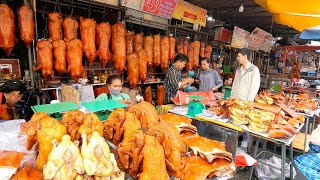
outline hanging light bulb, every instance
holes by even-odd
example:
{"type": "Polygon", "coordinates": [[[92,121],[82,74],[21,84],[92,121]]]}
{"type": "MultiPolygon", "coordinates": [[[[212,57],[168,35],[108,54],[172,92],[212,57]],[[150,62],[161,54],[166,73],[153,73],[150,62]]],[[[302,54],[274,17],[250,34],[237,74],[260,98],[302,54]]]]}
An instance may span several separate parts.
{"type": "Polygon", "coordinates": [[[244,11],[244,7],[242,3],[241,6],[239,8],[239,12],[242,13],[244,11]]]}

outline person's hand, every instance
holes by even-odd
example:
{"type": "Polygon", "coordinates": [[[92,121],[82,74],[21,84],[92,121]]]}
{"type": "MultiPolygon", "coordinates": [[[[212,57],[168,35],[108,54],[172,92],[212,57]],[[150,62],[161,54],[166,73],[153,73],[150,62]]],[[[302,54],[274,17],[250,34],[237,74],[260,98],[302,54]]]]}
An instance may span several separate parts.
{"type": "Polygon", "coordinates": [[[217,89],[219,88],[216,87],[212,88],[212,91],[217,91],[217,89]]]}
{"type": "Polygon", "coordinates": [[[194,83],[194,79],[192,78],[188,78],[187,81],[188,84],[193,84],[194,83]]]}
{"type": "Polygon", "coordinates": [[[200,82],[200,80],[194,80],[195,83],[199,84],[200,82]]]}

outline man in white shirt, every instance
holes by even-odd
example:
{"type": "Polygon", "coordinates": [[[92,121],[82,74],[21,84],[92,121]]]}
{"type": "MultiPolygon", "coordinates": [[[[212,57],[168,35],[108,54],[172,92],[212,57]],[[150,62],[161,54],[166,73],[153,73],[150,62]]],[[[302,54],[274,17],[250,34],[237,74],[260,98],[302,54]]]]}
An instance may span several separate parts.
{"type": "Polygon", "coordinates": [[[237,60],[240,65],[237,69],[235,74],[235,78],[233,84],[231,92],[231,97],[237,98],[243,100],[250,101],[254,101],[254,99],[257,94],[260,87],[260,73],[258,67],[253,64],[249,61],[249,58],[251,54],[250,50],[246,48],[244,48],[240,50],[240,51],[237,55],[237,60]]]}

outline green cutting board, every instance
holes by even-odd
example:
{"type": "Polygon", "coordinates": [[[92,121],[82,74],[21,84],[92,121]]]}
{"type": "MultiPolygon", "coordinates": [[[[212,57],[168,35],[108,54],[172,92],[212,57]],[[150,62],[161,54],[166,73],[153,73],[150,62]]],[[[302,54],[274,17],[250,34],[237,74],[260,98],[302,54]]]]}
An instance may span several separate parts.
{"type": "Polygon", "coordinates": [[[79,109],[79,106],[72,102],[60,102],[62,103],[52,104],[48,104],[32,106],[32,110],[35,112],[43,112],[49,114],[51,114],[65,112],[73,110],[79,109]]]}
{"type": "Polygon", "coordinates": [[[95,101],[82,103],[82,107],[83,106],[89,110],[91,112],[95,112],[108,110],[112,110],[114,109],[127,107],[127,105],[114,100],[105,100],[101,101],[95,101]]]}

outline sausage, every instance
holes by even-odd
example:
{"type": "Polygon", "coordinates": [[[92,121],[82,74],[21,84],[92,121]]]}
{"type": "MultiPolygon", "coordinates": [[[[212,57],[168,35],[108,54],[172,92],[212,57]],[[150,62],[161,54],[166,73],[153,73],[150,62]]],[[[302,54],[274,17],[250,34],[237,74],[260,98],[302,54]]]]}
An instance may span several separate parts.
{"type": "Polygon", "coordinates": [[[103,22],[98,25],[96,29],[96,40],[98,48],[97,55],[99,56],[100,64],[101,62],[101,66],[103,69],[111,58],[110,47],[111,31],[111,27],[109,23],[107,23],[103,22]]]}
{"type": "Polygon", "coordinates": [[[165,97],[164,91],[165,93],[164,89],[164,85],[159,85],[157,86],[156,97],[156,105],[159,106],[164,104],[164,95],[165,97]]]}
{"type": "Polygon", "coordinates": [[[128,33],[127,31],[126,38],[126,52],[127,54],[131,54],[135,51],[133,49],[133,45],[135,37],[135,36],[134,32],[130,31],[128,33]]]}
{"type": "Polygon", "coordinates": [[[201,58],[205,57],[205,43],[203,42],[201,42],[200,49],[200,57],[203,57],[201,58]]]}
{"type": "Polygon", "coordinates": [[[62,28],[63,22],[63,18],[61,14],[57,12],[55,12],[48,15],[49,19],[48,29],[49,31],[50,38],[52,41],[61,40],[63,39],[63,33],[62,28]]]}
{"type": "Polygon", "coordinates": [[[193,49],[194,47],[193,53],[194,51],[193,62],[193,68],[197,68],[199,67],[199,63],[200,47],[200,42],[198,41],[194,41],[193,44],[193,49]]]}
{"type": "Polygon", "coordinates": [[[134,44],[134,52],[136,52],[143,49],[143,34],[141,33],[139,33],[135,35],[134,44]]]}
{"type": "Polygon", "coordinates": [[[84,70],[83,67],[82,62],[83,50],[83,46],[82,42],[78,39],[74,39],[67,43],[67,57],[68,67],[67,72],[70,72],[73,79],[77,81],[77,83],[82,74],[84,70]]]}
{"type": "Polygon", "coordinates": [[[51,79],[51,78],[53,75],[53,60],[52,51],[53,47],[51,41],[49,40],[45,40],[45,39],[37,42],[37,49],[38,47],[37,55],[38,63],[38,67],[33,67],[34,71],[42,71],[42,76],[47,80],[51,79]]]}
{"type": "Polygon", "coordinates": [[[56,40],[58,41],[53,41],[53,56],[54,58],[55,70],[59,73],[57,74],[61,75],[66,72],[66,42],[65,44],[64,40],[56,40]]]}
{"type": "Polygon", "coordinates": [[[150,103],[152,103],[152,91],[151,86],[149,86],[145,89],[144,94],[144,100],[150,103]]]}
{"type": "Polygon", "coordinates": [[[144,49],[146,50],[147,56],[148,67],[152,67],[153,63],[153,47],[154,43],[153,38],[152,36],[145,36],[144,39],[143,43],[144,45],[144,49]]]}
{"type": "Polygon", "coordinates": [[[163,72],[167,72],[166,71],[168,67],[169,59],[169,38],[165,36],[161,38],[161,58],[160,56],[161,60],[161,67],[163,72]]]}
{"type": "Polygon", "coordinates": [[[130,86],[135,87],[138,85],[139,81],[139,62],[138,57],[136,53],[132,53],[127,56],[127,70],[130,86]]]}
{"type": "Polygon", "coordinates": [[[126,64],[126,44],[125,40],[126,36],[126,30],[123,24],[119,22],[120,23],[117,23],[112,26],[112,37],[111,41],[112,45],[112,49],[114,64],[115,68],[118,72],[118,76],[122,74],[126,64]]]}
{"type": "Polygon", "coordinates": [[[66,43],[74,39],[77,39],[78,37],[78,32],[79,24],[77,20],[72,17],[69,16],[65,18],[63,22],[63,27],[64,39],[66,43]]]}
{"type": "Polygon", "coordinates": [[[161,63],[160,55],[162,54],[160,53],[161,49],[160,46],[161,42],[161,38],[160,34],[156,34],[158,35],[154,35],[154,50],[153,48],[154,59],[153,61],[154,67],[158,67],[161,63]]]}
{"type": "Polygon", "coordinates": [[[7,56],[9,56],[14,47],[15,43],[15,17],[12,11],[9,6],[5,4],[1,4],[0,7],[0,48],[2,48],[6,55],[7,56]]]}
{"type": "Polygon", "coordinates": [[[183,49],[184,55],[188,55],[189,44],[187,40],[185,40],[187,39],[183,40],[183,49]]]}
{"type": "Polygon", "coordinates": [[[18,19],[20,30],[20,37],[27,47],[30,47],[31,43],[32,43],[35,31],[34,28],[34,15],[32,9],[27,6],[24,5],[20,7],[18,13],[18,19]]]}
{"type": "Polygon", "coordinates": [[[186,70],[189,71],[193,69],[193,63],[194,57],[193,48],[194,50],[193,45],[193,43],[190,43],[188,49],[188,59],[189,59],[186,65],[186,70]]]}
{"type": "Polygon", "coordinates": [[[142,85],[146,80],[147,78],[148,67],[147,66],[147,53],[145,49],[141,49],[143,50],[137,51],[137,52],[139,63],[139,75],[141,82],[142,85]]]}
{"type": "Polygon", "coordinates": [[[169,37],[169,60],[172,62],[175,56],[175,45],[176,41],[175,37],[171,37],[173,36],[169,37]]]}
{"type": "Polygon", "coordinates": [[[84,18],[80,17],[80,26],[81,40],[83,44],[83,51],[85,55],[85,56],[88,60],[89,64],[91,64],[93,63],[95,59],[97,54],[96,53],[95,37],[96,35],[96,21],[90,18],[84,18]]]}
{"type": "Polygon", "coordinates": [[[204,51],[205,57],[209,58],[209,61],[211,59],[212,47],[212,45],[207,45],[204,51]]]}

